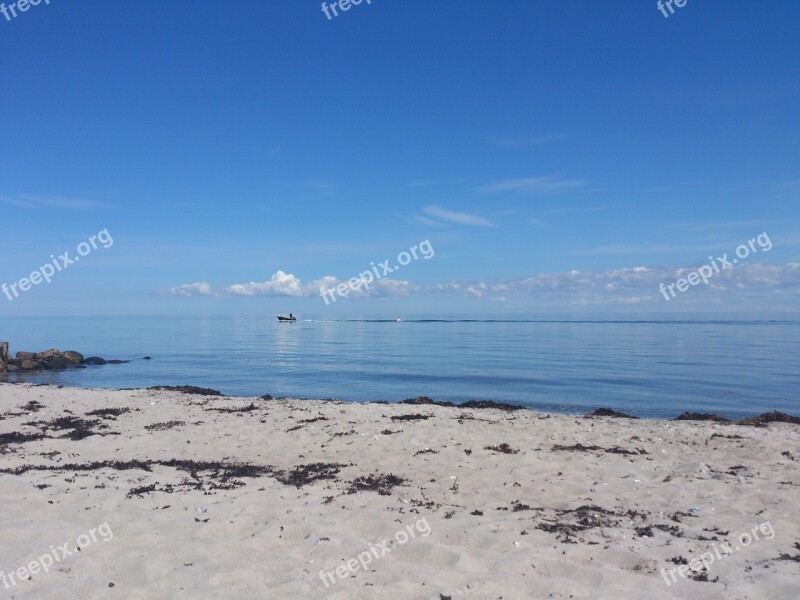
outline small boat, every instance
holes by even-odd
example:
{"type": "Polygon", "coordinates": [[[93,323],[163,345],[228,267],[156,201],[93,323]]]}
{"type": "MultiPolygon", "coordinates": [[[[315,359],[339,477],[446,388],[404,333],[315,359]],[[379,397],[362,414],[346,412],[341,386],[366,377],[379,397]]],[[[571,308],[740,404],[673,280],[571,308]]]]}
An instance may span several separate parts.
{"type": "Polygon", "coordinates": [[[288,317],[280,315],[277,316],[278,321],[295,321],[297,320],[290,312],[290,316],[288,317]]]}

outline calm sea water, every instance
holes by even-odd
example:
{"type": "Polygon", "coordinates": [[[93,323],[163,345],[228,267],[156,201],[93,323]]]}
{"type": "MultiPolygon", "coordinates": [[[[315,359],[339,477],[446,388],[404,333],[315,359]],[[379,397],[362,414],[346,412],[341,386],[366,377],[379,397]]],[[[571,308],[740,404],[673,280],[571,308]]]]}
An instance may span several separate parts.
{"type": "Polygon", "coordinates": [[[396,401],[425,394],[438,400],[459,401],[481,399],[511,402],[552,412],[579,412],[607,406],[640,416],[670,418],[685,410],[715,412],[735,419],[771,410],[800,414],[800,321],[765,322],[681,321],[676,322],[498,321],[430,320],[402,321],[302,321],[281,324],[272,319],[249,317],[104,317],[42,318],[0,318],[0,340],[11,341],[12,351],[39,351],[52,347],[133,362],[59,373],[48,373],[26,380],[70,386],[117,388],[186,384],[216,388],[229,395],[256,396],[262,395],[396,401]]]}

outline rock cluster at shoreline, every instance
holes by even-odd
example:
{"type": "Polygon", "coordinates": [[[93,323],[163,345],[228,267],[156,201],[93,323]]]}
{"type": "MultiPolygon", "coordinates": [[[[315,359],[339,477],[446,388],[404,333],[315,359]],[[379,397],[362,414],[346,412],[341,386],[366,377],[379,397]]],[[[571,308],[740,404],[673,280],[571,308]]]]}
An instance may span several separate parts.
{"type": "Polygon", "coordinates": [[[74,351],[60,351],[54,348],[46,351],[37,353],[22,351],[17,352],[14,357],[10,357],[9,342],[0,342],[0,372],[39,372],[45,370],[60,370],[85,368],[89,365],[122,364],[129,361],[117,360],[108,360],[98,357],[90,357],[86,358],[81,353],[74,351]]]}

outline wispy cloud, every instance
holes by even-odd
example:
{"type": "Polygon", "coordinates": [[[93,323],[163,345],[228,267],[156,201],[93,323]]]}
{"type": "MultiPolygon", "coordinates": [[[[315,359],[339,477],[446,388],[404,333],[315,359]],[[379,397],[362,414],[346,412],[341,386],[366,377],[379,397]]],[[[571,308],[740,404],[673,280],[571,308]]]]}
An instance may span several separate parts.
{"type": "Polygon", "coordinates": [[[47,208],[69,210],[88,210],[108,208],[110,206],[105,203],[95,200],[68,198],[54,196],[21,194],[14,197],[0,195],[0,203],[27,209],[42,209],[47,208]]]}
{"type": "Polygon", "coordinates": [[[664,228],[679,228],[684,229],[689,228],[704,229],[719,229],[724,228],[761,226],[775,223],[778,221],[765,219],[749,220],[722,222],[689,222],[666,224],[663,225],[664,228]]]}
{"type": "MultiPolygon", "coordinates": [[[[634,304],[651,301],[663,304],[664,300],[658,291],[659,284],[673,282],[686,276],[695,269],[683,268],[673,269],[640,266],[602,271],[574,271],[544,274],[516,280],[499,280],[491,282],[452,282],[436,284],[427,287],[425,291],[429,293],[453,293],[491,300],[495,298],[507,298],[513,294],[529,294],[544,302],[581,305],[634,304]]],[[[765,299],[767,292],[779,297],[786,292],[796,295],[800,289],[800,262],[781,265],[755,263],[723,271],[710,280],[709,284],[693,288],[693,294],[686,295],[680,299],[689,303],[702,302],[709,299],[713,304],[728,298],[745,297],[752,292],[754,301],[759,302],[765,299]]]]}
{"type": "Polygon", "coordinates": [[[718,244],[711,246],[707,244],[687,245],[675,245],[663,244],[665,245],[643,246],[619,245],[609,245],[592,248],[572,250],[569,254],[575,256],[615,256],[654,254],[667,254],[690,253],[700,254],[718,248],[727,248],[726,244],[718,244]]]}
{"type": "Polygon", "coordinates": [[[482,217],[467,213],[447,210],[435,204],[427,206],[422,209],[425,214],[429,216],[452,224],[472,226],[493,227],[497,225],[482,217]]]}
{"type": "Polygon", "coordinates": [[[549,214],[565,214],[577,212],[583,213],[590,212],[599,212],[613,210],[620,210],[627,209],[630,207],[619,205],[621,206],[581,206],[565,207],[553,208],[546,211],[549,214]]]}
{"type": "MultiPolygon", "coordinates": [[[[694,254],[701,257],[707,256],[709,252],[716,252],[729,251],[737,246],[741,240],[732,239],[724,240],[717,238],[713,242],[664,244],[652,245],[629,245],[621,244],[601,246],[597,247],[571,250],[569,254],[575,256],[614,256],[660,254],[668,255],[681,254],[694,254]]],[[[800,241],[800,234],[784,236],[773,236],[773,240],[782,247],[798,245],[800,241]]]]}
{"type": "Polygon", "coordinates": [[[324,180],[316,179],[312,179],[302,183],[299,190],[299,197],[306,200],[313,199],[317,199],[329,197],[335,195],[339,189],[338,185],[324,180]]]}
{"type": "Polygon", "coordinates": [[[216,295],[209,284],[204,282],[196,282],[198,283],[183,284],[169,288],[163,292],[166,295],[182,297],[199,296],[209,296],[216,295]]]}
{"type": "Polygon", "coordinates": [[[589,181],[582,179],[565,179],[558,176],[546,176],[542,177],[524,178],[504,180],[473,188],[473,191],[489,193],[514,192],[532,194],[544,194],[560,192],[587,186],[589,181]]]}
{"type": "Polygon", "coordinates": [[[543,135],[524,138],[515,138],[499,137],[491,138],[490,141],[493,145],[504,147],[512,147],[540,145],[563,139],[567,136],[563,134],[554,134],[552,135],[543,135]]]}
{"type": "Polygon", "coordinates": [[[428,226],[441,227],[445,227],[446,224],[434,220],[430,218],[419,214],[415,214],[407,220],[428,226]]]}

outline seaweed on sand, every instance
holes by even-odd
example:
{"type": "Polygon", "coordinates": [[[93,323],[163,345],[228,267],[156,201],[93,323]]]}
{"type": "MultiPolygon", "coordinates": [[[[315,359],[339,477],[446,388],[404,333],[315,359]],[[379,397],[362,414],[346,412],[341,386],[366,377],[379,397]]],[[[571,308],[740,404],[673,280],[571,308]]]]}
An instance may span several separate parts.
{"type": "Polygon", "coordinates": [[[352,494],[362,491],[376,491],[381,495],[391,495],[393,488],[404,484],[406,479],[390,474],[385,474],[381,475],[377,475],[361,476],[352,481],[348,493],[352,494]]]}
{"type": "Polygon", "coordinates": [[[286,485],[292,485],[299,488],[319,480],[329,480],[334,479],[344,465],[333,463],[315,463],[306,465],[299,465],[288,471],[281,471],[276,474],[276,479],[286,485]]]}

